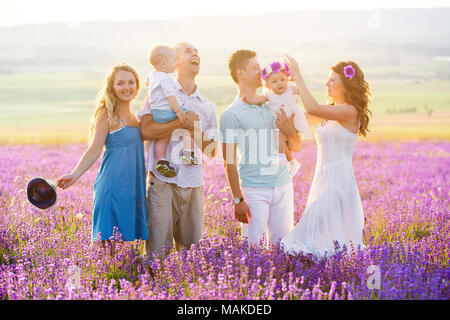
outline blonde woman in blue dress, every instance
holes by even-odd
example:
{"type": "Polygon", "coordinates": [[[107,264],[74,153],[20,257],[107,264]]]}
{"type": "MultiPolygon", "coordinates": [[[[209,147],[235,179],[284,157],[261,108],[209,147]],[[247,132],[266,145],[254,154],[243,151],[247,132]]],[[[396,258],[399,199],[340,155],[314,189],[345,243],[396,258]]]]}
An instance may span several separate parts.
{"type": "Polygon", "coordinates": [[[341,61],[331,67],[327,87],[328,105],[320,105],[311,94],[305,84],[297,61],[292,57],[286,55],[286,61],[295,80],[310,124],[319,124],[316,129],[315,135],[317,146],[317,163],[305,210],[300,220],[293,230],[281,241],[281,245],[287,253],[294,254],[302,253],[311,254],[319,258],[329,256],[335,253],[335,241],[341,249],[344,245],[350,250],[351,246],[364,248],[363,241],[364,212],[352,165],[352,158],[358,134],[366,137],[370,111],[368,107],[370,94],[369,84],[364,80],[364,74],[357,64],[351,61],[341,61]]]}
{"type": "MultiPolygon", "coordinates": [[[[94,185],[92,236],[92,241],[102,240],[103,247],[105,247],[105,241],[116,240],[117,232],[121,234],[121,241],[148,240],[145,184],[146,171],[143,144],[140,134],[139,123],[131,108],[131,103],[137,95],[139,88],[139,80],[138,75],[134,69],[125,63],[121,63],[113,66],[106,77],[104,86],[100,91],[97,98],[97,106],[91,119],[90,130],[90,144],[71,173],[63,175],[57,179],[58,187],[65,189],[74,184],[97,160],[105,147],[101,166],[97,174],[94,185]]],[[[114,254],[114,241],[111,241],[111,254],[114,254]]]]}

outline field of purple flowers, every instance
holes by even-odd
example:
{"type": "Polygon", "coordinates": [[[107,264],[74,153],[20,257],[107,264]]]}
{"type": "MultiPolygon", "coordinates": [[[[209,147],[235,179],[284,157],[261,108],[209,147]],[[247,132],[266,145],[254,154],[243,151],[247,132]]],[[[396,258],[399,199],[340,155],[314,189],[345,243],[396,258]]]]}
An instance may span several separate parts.
{"type": "MultiPolygon", "coordinates": [[[[286,255],[277,246],[266,249],[249,248],[240,238],[239,225],[235,219],[230,201],[231,197],[221,160],[217,159],[204,164],[206,211],[206,224],[204,238],[195,246],[180,252],[173,250],[165,259],[149,261],[143,260],[144,242],[129,242],[117,246],[115,256],[111,257],[99,246],[91,246],[92,193],[95,176],[101,160],[72,187],[64,191],[59,190],[57,205],[47,210],[40,210],[29,204],[26,198],[26,185],[30,178],[37,176],[54,179],[73,168],[84,150],[85,145],[0,145],[0,299],[449,299],[450,181],[450,142],[429,142],[358,142],[353,161],[366,218],[364,233],[365,249],[343,251],[328,259],[314,260],[286,255]],[[370,282],[379,274],[378,284],[370,282]],[[379,273],[370,274],[374,267],[379,273]]],[[[304,209],[315,166],[316,149],[313,143],[304,143],[297,157],[303,165],[294,180],[295,198],[295,223],[299,220],[304,209]]]]}

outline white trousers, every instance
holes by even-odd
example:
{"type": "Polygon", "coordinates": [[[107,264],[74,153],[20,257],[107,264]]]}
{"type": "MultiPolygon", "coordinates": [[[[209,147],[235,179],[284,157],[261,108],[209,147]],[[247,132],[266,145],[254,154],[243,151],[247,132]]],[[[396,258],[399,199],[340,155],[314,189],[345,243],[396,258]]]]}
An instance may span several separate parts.
{"type": "Polygon", "coordinates": [[[251,244],[262,245],[266,248],[268,243],[275,244],[287,235],[294,228],[294,210],[293,187],[292,182],[284,186],[268,188],[242,186],[243,196],[249,207],[251,216],[250,223],[248,224],[241,223],[242,231],[242,236],[251,244]]]}

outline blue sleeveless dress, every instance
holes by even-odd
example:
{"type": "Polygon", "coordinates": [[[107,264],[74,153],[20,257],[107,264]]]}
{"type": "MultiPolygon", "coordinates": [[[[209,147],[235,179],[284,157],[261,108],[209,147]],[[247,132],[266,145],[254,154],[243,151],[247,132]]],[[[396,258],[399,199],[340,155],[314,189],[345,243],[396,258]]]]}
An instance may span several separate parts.
{"type": "Polygon", "coordinates": [[[146,175],[144,150],[139,127],[126,126],[122,119],[123,127],[108,134],[105,144],[105,148],[100,169],[97,174],[94,185],[92,240],[108,240],[119,231],[122,241],[132,241],[136,239],[148,240],[146,198],[146,175]]]}

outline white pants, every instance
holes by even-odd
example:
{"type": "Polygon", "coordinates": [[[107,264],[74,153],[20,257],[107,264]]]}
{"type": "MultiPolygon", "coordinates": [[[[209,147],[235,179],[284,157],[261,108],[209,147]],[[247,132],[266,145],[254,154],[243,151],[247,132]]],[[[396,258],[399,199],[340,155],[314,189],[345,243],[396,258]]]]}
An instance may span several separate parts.
{"type": "Polygon", "coordinates": [[[290,183],[283,186],[270,188],[250,187],[242,186],[243,196],[249,207],[251,216],[249,224],[241,223],[243,238],[247,238],[249,244],[254,244],[259,245],[264,238],[263,246],[267,246],[267,242],[274,244],[278,242],[290,232],[294,228],[293,191],[293,185],[290,183]]]}

